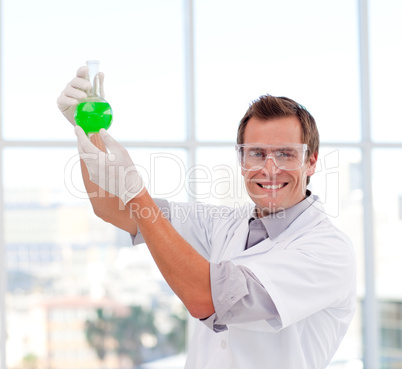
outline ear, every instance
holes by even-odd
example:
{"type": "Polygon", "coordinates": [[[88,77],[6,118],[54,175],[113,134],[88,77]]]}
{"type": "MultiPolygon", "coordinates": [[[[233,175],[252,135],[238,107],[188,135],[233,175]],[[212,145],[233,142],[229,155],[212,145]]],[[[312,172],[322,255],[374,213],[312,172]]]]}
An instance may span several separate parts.
{"type": "Polygon", "coordinates": [[[318,154],[319,153],[315,152],[309,158],[307,162],[307,166],[306,175],[309,177],[311,177],[315,172],[318,159],[318,154]]]}

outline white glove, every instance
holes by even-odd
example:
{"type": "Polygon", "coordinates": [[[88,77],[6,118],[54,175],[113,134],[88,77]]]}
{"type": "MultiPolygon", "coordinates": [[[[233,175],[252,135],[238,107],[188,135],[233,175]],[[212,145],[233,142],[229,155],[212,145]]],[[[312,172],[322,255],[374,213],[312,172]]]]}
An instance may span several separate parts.
{"type": "MultiPolygon", "coordinates": [[[[77,70],[76,77],[70,81],[60,95],[57,100],[57,104],[59,109],[70,122],[75,126],[76,124],[74,117],[76,107],[80,100],[85,99],[87,95],[91,88],[91,84],[88,78],[88,66],[82,66],[77,70]]],[[[102,98],[104,98],[104,89],[103,87],[104,75],[101,71],[98,75],[100,86],[100,93],[102,98]]]]}
{"type": "Polygon", "coordinates": [[[115,195],[121,199],[125,205],[142,191],[144,187],[144,183],[140,175],[137,171],[126,149],[122,146],[107,133],[105,129],[101,129],[99,133],[102,140],[110,152],[106,153],[98,149],[88,138],[81,127],[77,126],[74,128],[78,139],[78,147],[81,159],[84,161],[88,169],[90,180],[108,192],[115,195]]]}

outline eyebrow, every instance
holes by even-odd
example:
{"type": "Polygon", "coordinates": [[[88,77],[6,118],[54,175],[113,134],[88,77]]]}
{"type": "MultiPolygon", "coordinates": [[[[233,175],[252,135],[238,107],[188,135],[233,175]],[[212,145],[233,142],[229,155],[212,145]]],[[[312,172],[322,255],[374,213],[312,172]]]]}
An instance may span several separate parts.
{"type": "Polygon", "coordinates": [[[280,146],[273,148],[274,151],[278,150],[289,151],[294,151],[298,149],[298,147],[281,146],[280,146]]]}
{"type": "Polygon", "coordinates": [[[285,146],[287,145],[282,146],[278,145],[256,145],[258,144],[250,146],[245,146],[244,148],[255,150],[261,150],[270,149],[270,148],[274,151],[280,150],[289,151],[294,151],[299,149],[303,147],[301,144],[299,147],[285,146]]]}

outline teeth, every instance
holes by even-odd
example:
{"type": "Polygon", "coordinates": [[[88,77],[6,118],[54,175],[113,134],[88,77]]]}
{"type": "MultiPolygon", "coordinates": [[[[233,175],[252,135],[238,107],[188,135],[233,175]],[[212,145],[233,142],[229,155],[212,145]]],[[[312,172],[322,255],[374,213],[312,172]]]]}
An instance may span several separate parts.
{"type": "Polygon", "coordinates": [[[270,189],[277,190],[283,187],[284,187],[285,184],[280,184],[276,185],[260,185],[265,189],[270,189]]]}

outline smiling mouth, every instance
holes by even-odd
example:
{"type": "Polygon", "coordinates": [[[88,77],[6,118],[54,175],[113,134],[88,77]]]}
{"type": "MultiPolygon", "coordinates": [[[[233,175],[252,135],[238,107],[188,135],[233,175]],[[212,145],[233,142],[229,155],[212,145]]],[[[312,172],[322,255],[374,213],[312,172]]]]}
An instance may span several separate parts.
{"type": "Polygon", "coordinates": [[[283,183],[275,185],[264,185],[260,183],[258,183],[256,184],[262,188],[270,190],[278,190],[286,186],[289,183],[283,183]]]}

